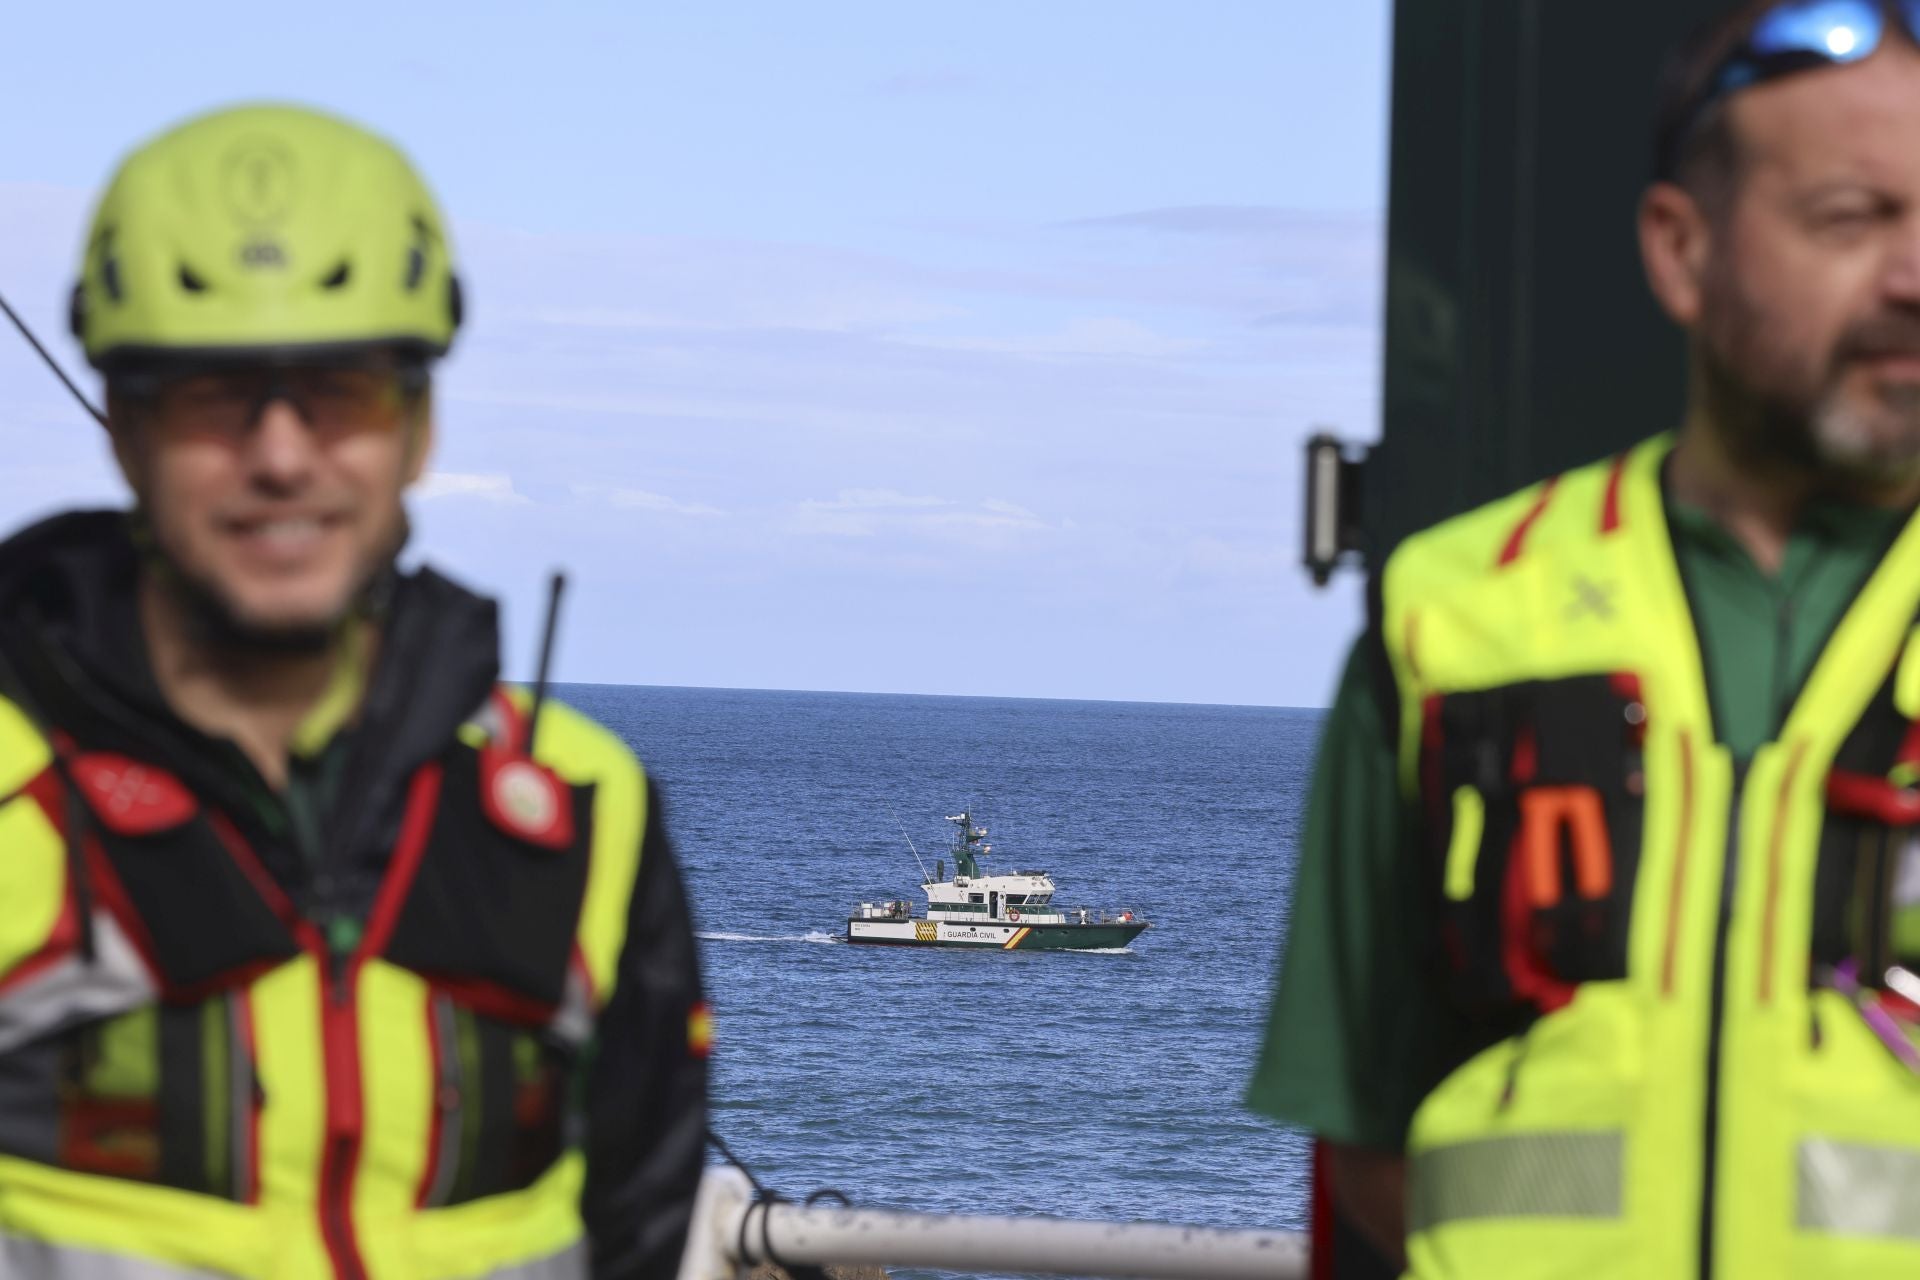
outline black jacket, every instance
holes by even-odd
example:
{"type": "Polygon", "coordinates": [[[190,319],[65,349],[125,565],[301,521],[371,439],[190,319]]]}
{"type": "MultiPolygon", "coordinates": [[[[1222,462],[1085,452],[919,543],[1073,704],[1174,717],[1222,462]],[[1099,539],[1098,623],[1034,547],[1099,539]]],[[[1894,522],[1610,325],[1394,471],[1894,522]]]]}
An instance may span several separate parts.
{"type": "MultiPolygon", "coordinates": [[[[55,517],[0,544],[0,690],[41,723],[69,734],[82,749],[122,753],[164,767],[235,822],[296,905],[313,919],[366,918],[394,847],[405,786],[415,770],[443,752],[459,726],[480,708],[499,676],[496,606],[428,570],[395,578],[383,607],[382,643],[359,716],[339,743],[337,798],[319,815],[317,848],[300,849],[285,805],[234,743],[200,734],[169,710],[154,681],[139,627],[136,590],[139,562],[124,513],[88,512],[55,517]]],[[[587,1181],[582,1203],[598,1280],[672,1276],[677,1267],[700,1174],[706,1118],[706,1066],[687,1044],[688,1011],[703,997],[690,912],[662,823],[658,793],[650,791],[643,851],[616,991],[601,1015],[587,1087],[587,1181]]]]}

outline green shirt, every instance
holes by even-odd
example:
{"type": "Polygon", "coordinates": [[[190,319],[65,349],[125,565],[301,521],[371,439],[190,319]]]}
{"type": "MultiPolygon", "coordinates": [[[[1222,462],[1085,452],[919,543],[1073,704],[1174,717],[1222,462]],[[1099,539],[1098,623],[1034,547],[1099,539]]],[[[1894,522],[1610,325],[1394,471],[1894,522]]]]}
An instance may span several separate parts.
{"type": "MultiPolygon", "coordinates": [[[[1292,892],[1288,938],[1261,1056],[1246,1097],[1249,1108],[1340,1143],[1398,1151],[1418,1102],[1465,1054],[1470,1032],[1450,1010],[1433,947],[1433,911],[1407,845],[1414,826],[1399,797],[1394,741],[1365,655],[1357,647],[1346,667],[1323,731],[1292,892]]],[[[1718,739],[1743,760],[1774,735],[1835,626],[1907,518],[1904,512],[1835,504],[1810,506],[1793,529],[1779,573],[1766,575],[1726,531],[1703,512],[1669,503],[1668,516],[1677,560],[1694,614],[1718,739]]]]}

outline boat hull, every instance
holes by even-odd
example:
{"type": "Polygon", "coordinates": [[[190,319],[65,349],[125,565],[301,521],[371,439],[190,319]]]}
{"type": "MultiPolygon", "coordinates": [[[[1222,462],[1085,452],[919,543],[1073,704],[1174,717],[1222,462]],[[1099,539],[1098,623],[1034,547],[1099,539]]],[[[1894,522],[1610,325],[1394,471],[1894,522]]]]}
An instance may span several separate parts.
{"type": "Polygon", "coordinates": [[[1110,923],[1044,923],[1031,925],[1009,922],[960,923],[922,920],[869,920],[856,918],[848,921],[847,941],[851,944],[1010,950],[1099,950],[1123,948],[1150,926],[1144,922],[1110,923]]]}

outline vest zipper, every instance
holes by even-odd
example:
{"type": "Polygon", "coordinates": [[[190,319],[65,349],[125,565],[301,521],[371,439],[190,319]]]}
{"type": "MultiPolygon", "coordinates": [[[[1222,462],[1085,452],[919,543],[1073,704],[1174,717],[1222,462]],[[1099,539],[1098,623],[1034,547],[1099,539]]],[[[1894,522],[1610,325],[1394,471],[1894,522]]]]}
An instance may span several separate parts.
{"type": "Polygon", "coordinates": [[[360,1254],[352,1219],[352,1192],[360,1151],[363,1122],[355,992],[358,974],[357,960],[321,945],[315,949],[324,974],[322,1024],[326,1090],[326,1144],[323,1152],[319,1201],[320,1227],[338,1280],[366,1280],[366,1270],[360,1254]]]}
{"type": "Polygon", "coordinates": [[[1740,809],[1747,767],[1737,763],[1734,770],[1713,955],[1707,1052],[1701,1211],[1700,1215],[1699,1280],[1712,1280],[1714,1266],[1721,1062],[1730,927],[1739,870],[1740,809]]]}

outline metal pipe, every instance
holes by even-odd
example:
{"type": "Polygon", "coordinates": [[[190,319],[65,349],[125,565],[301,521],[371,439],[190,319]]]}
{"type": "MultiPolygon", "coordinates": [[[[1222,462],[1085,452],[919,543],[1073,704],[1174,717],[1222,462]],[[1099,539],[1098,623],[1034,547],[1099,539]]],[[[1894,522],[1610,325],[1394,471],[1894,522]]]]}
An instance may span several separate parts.
{"type": "Polygon", "coordinates": [[[820,1266],[829,1264],[916,1267],[966,1272],[1115,1278],[1119,1280],[1305,1280],[1309,1273],[1307,1242],[1297,1234],[1161,1224],[918,1213],[747,1201],[751,1191],[733,1171],[709,1170],[696,1209],[693,1237],[680,1274],[683,1280],[712,1280],[739,1275],[739,1268],[767,1262],[820,1266]]]}

